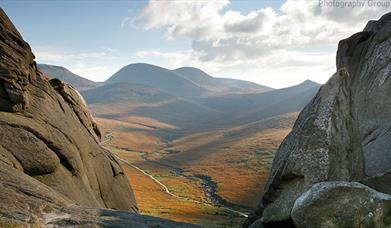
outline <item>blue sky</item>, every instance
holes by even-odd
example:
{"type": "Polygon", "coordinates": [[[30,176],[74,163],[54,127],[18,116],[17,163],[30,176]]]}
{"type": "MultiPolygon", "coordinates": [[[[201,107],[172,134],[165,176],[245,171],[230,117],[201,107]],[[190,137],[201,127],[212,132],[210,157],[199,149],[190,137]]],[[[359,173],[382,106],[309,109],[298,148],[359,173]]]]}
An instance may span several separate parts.
{"type": "Polygon", "coordinates": [[[0,0],[0,4],[32,48],[38,62],[64,66],[80,75],[96,81],[103,81],[125,65],[136,62],[144,62],[158,65],[171,69],[183,66],[195,66],[215,76],[243,79],[278,88],[296,84],[308,78],[323,83],[335,72],[335,53],[338,40],[342,39],[363,28],[367,20],[377,18],[389,10],[384,8],[340,9],[329,7],[320,7],[316,1],[275,0],[211,1],[186,1],[182,0],[162,1],[94,1],[90,0],[80,1],[14,1],[0,0]]]}

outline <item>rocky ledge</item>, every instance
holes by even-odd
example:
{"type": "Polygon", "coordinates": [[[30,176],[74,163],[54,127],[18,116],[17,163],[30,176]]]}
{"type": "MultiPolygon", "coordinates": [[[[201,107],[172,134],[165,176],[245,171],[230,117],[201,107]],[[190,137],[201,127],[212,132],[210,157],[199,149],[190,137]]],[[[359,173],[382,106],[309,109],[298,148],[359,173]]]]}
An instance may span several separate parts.
{"type": "Polygon", "coordinates": [[[299,115],[292,131],[285,139],[278,150],[261,202],[258,208],[244,226],[258,227],[391,227],[391,182],[391,79],[391,14],[386,14],[377,21],[370,21],[362,32],[353,35],[347,39],[340,41],[337,54],[337,71],[299,115]]]}
{"type": "Polygon", "coordinates": [[[98,226],[111,227],[189,227],[190,225],[139,215],[133,192],[121,167],[113,155],[99,145],[101,133],[89,112],[83,99],[75,89],[59,80],[50,80],[38,70],[31,50],[4,12],[0,8],[0,203],[0,227],[14,227],[14,225],[38,227],[45,226],[53,227],[66,226],[94,227],[98,226]]]}

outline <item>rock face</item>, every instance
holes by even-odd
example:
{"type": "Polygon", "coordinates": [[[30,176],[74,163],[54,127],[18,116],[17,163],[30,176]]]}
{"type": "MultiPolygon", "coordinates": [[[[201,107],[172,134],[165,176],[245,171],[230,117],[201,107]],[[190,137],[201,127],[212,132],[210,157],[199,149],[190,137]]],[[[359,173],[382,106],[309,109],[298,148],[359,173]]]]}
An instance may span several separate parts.
{"type": "MultiPolygon", "coordinates": [[[[361,182],[374,189],[368,191],[378,191],[390,194],[391,186],[389,171],[391,170],[391,118],[389,114],[391,110],[391,82],[389,78],[391,74],[391,14],[387,14],[377,21],[370,21],[364,30],[339,43],[337,58],[337,73],[323,86],[315,97],[300,114],[292,131],[282,143],[275,158],[262,201],[252,217],[246,222],[245,226],[260,227],[264,226],[271,227],[283,224],[287,227],[320,227],[311,222],[311,214],[302,217],[296,209],[294,217],[292,209],[297,204],[297,198],[302,199],[307,190],[320,187],[317,183],[332,181],[361,182]]],[[[351,200],[356,198],[366,200],[371,197],[366,193],[352,191],[350,196],[349,191],[343,191],[342,199],[351,200]]],[[[310,198],[312,205],[320,205],[322,198],[310,198]]],[[[341,207],[344,201],[332,201],[331,205],[335,208],[341,207]]],[[[375,207],[363,205],[364,209],[374,214],[375,207]]],[[[343,226],[324,226],[327,227],[352,227],[338,222],[343,226]]],[[[319,207],[318,213],[329,207],[319,207]]],[[[330,190],[332,195],[335,190],[330,190]]],[[[323,216],[329,216],[328,212],[323,216]]]]}
{"type": "Polygon", "coordinates": [[[41,182],[62,194],[79,205],[94,207],[106,207],[132,211],[136,212],[137,210],[132,191],[118,163],[110,154],[99,145],[100,133],[83,100],[76,90],[58,80],[49,80],[37,69],[29,45],[24,41],[3,12],[1,10],[0,19],[0,51],[1,55],[0,70],[0,111],[0,146],[1,162],[18,172],[26,174],[41,182]]]}
{"type": "Polygon", "coordinates": [[[50,80],[38,70],[33,55],[29,46],[22,38],[4,12],[0,8],[0,197],[0,226],[10,224],[34,224],[38,226],[71,226],[75,225],[86,226],[112,226],[141,227],[145,224],[153,225],[160,224],[170,227],[180,224],[138,215],[138,211],[133,193],[120,165],[110,152],[104,149],[99,144],[101,134],[89,112],[83,99],[74,88],[58,80],[50,80]],[[122,210],[118,211],[98,208],[108,208],[122,210]]]}
{"type": "Polygon", "coordinates": [[[291,214],[296,226],[300,227],[388,227],[391,225],[391,196],[376,191],[362,184],[355,182],[348,182],[336,181],[334,182],[322,182],[314,185],[297,199],[293,207],[291,214]],[[335,204],[329,202],[339,202],[337,208],[335,204]]]}

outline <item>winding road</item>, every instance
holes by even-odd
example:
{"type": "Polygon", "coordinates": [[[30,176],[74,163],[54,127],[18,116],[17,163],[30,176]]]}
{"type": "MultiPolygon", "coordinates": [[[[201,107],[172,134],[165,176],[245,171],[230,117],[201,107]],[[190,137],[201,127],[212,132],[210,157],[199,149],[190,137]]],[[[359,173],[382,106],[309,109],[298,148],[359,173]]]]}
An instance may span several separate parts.
{"type": "MultiPolygon", "coordinates": [[[[244,213],[231,208],[221,205],[214,205],[209,203],[203,202],[185,197],[179,196],[171,192],[167,186],[151,175],[146,172],[142,169],[133,164],[127,160],[120,157],[113,153],[112,153],[116,158],[124,163],[129,166],[137,170],[151,179],[157,184],[162,187],[162,188],[165,192],[166,193],[171,196],[181,200],[193,202],[197,204],[200,204],[211,207],[218,207],[236,214],[242,217],[248,217],[248,215],[244,213]]],[[[109,133],[104,137],[105,139],[101,141],[100,145],[106,144],[106,143],[111,141],[113,137],[112,133],[109,133]]]]}

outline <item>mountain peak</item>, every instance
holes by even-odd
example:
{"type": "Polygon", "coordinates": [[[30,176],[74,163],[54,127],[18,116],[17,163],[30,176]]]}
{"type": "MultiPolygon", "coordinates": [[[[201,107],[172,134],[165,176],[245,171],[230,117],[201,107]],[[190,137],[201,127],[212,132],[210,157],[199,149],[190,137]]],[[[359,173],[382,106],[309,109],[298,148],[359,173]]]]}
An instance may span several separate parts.
{"type": "Polygon", "coordinates": [[[178,71],[176,72],[180,71],[184,72],[185,71],[190,72],[194,72],[201,73],[205,75],[207,75],[211,77],[209,74],[202,70],[198,68],[189,66],[184,66],[186,67],[182,67],[172,70],[174,71],[178,71]]]}
{"type": "MultiPolygon", "coordinates": [[[[292,86],[293,87],[302,87],[306,88],[319,87],[322,85],[318,83],[309,79],[306,79],[306,80],[296,85],[292,86]]],[[[290,88],[289,86],[288,88],[290,88]]]]}
{"type": "Polygon", "coordinates": [[[209,80],[214,78],[202,70],[194,67],[190,67],[186,66],[188,67],[181,67],[174,70],[172,71],[174,72],[182,77],[192,81],[197,81],[201,79],[205,80],[209,80]]]}
{"type": "Polygon", "coordinates": [[[142,69],[146,70],[155,69],[166,71],[169,71],[169,69],[159,66],[147,63],[131,63],[127,65],[122,68],[123,69],[142,69]]]}
{"type": "Polygon", "coordinates": [[[266,92],[272,90],[272,88],[267,87],[254,83],[242,80],[225,78],[217,78],[213,77],[202,70],[194,67],[181,67],[172,71],[184,78],[210,91],[215,94],[225,94],[234,93],[238,94],[266,92]]]}
{"type": "Polygon", "coordinates": [[[309,79],[308,79],[303,82],[299,84],[302,85],[306,85],[315,86],[319,86],[320,84],[316,82],[309,79]]]}
{"type": "Polygon", "coordinates": [[[162,91],[178,96],[186,97],[193,96],[199,96],[203,94],[205,90],[197,85],[175,73],[175,72],[165,68],[149,64],[143,63],[134,63],[126,66],[122,68],[112,76],[104,83],[108,84],[111,83],[124,82],[144,85],[157,88],[162,91]]]}

